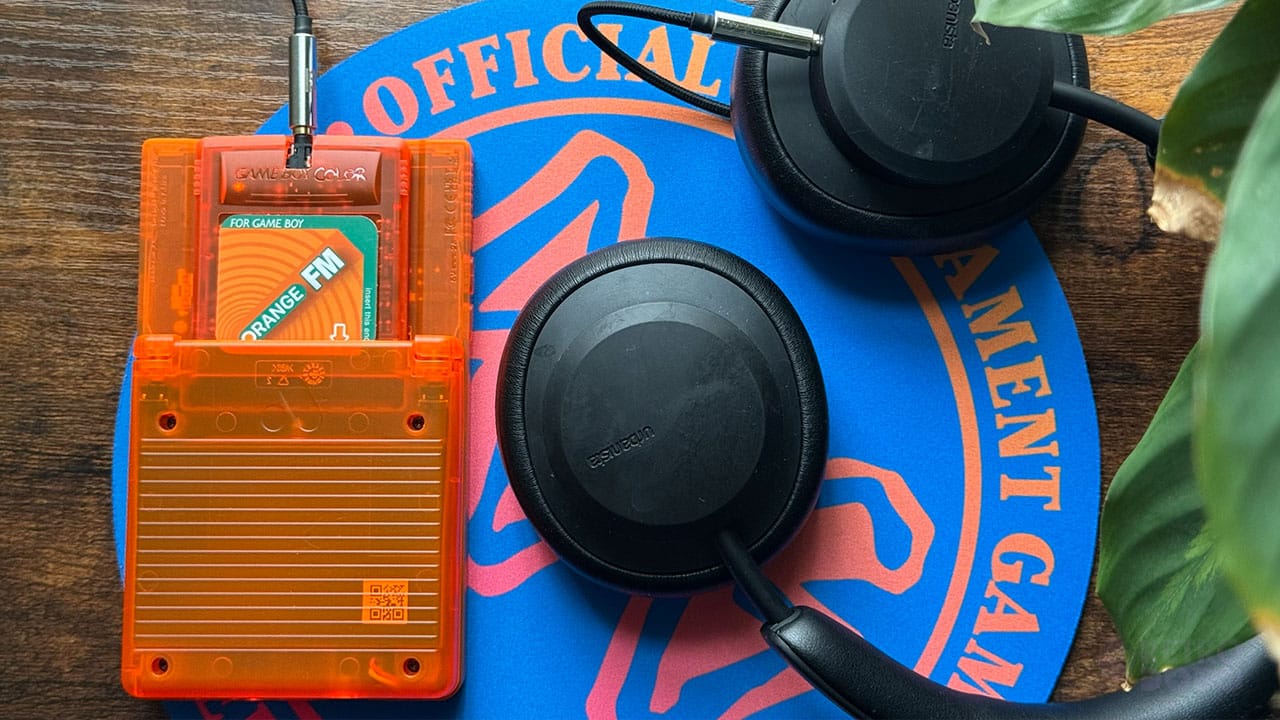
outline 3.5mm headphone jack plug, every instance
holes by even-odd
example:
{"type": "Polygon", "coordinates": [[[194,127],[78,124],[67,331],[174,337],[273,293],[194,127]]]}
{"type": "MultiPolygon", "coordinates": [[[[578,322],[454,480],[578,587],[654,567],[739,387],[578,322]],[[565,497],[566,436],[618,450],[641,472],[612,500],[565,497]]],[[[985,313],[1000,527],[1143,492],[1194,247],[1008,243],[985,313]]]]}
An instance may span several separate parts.
{"type": "Polygon", "coordinates": [[[817,53],[822,43],[822,36],[810,29],[753,17],[716,11],[712,14],[691,13],[690,29],[730,43],[794,57],[805,58],[817,53]]]}
{"type": "Polygon", "coordinates": [[[317,46],[305,0],[294,0],[295,16],[293,33],[290,38],[289,61],[289,122],[293,140],[286,162],[287,167],[293,169],[305,169],[310,167],[313,141],[317,126],[315,106],[316,102],[317,46]]]}

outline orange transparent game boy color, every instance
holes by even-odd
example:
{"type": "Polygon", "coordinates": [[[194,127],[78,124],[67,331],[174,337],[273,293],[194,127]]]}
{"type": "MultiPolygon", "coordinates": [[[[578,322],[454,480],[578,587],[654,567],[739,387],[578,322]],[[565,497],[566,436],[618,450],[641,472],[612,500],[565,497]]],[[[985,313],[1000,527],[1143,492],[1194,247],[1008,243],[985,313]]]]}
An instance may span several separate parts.
{"type": "Polygon", "coordinates": [[[150,140],[143,148],[138,336],[134,348],[122,680],[133,695],[162,698],[439,698],[451,694],[461,683],[464,579],[464,456],[471,279],[471,156],[465,142],[319,136],[307,169],[286,169],[287,137],[150,140]]]}

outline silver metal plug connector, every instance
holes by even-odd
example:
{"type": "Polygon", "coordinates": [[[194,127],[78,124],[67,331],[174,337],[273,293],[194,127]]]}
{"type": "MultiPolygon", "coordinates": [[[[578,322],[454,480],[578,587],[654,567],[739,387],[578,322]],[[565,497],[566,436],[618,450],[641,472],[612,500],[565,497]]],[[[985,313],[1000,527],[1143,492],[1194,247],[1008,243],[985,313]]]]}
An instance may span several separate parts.
{"type": "Polygon", "coordinates": [[[774,53],[803,58],[816,54],[822,45],[822,36],[811,29],[745,16],[716,11],[713,15],[711,28],[709,35],[713,38],[774,53]]]}
{"type": "Polygon", "coordinates": [[[290,39],[289,68],[289,122],[294,138],[286,163],[288,168],[303,169],[310,167],[313,139],[317,129],[316,112],[317,45],[315,36],[309,32],[294,31],[290,39]]]}

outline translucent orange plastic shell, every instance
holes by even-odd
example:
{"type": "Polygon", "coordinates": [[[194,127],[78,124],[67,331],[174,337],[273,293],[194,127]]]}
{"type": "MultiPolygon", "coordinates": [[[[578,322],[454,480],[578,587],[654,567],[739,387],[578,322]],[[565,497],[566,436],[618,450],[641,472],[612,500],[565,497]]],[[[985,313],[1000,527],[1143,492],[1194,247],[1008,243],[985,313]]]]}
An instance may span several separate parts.
{"type": "Polygon", "coordinates": [[[285,171],[286,137],[253,137],[147,141],[143,149],[138,336],[135,340],[122,659],[122,684],[133,695],[158,698],[441,698],[453,693],[461,683],[465,551],[464,456],[471,281],[471,158],[465,142],[319,136],[308,171],[285,171]],[[214,335],[218,229],[227,217],[248,214],[365,216],[378,227],[377,335],[374,340],[216,341],[214,335]]]}

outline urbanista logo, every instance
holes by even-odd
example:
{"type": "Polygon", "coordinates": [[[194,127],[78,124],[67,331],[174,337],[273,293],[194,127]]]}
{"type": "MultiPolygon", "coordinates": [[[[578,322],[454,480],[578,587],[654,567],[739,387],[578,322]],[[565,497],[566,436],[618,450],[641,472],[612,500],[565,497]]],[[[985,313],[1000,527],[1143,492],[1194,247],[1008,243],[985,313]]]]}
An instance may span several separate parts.
{"type": "Polygon", "coordinates": [[[597,469],[628,452],[639,448],[657,437],[651,426],[646,426],[616,441],[590,456],[587,461],[590,468],[597,469]]]}

